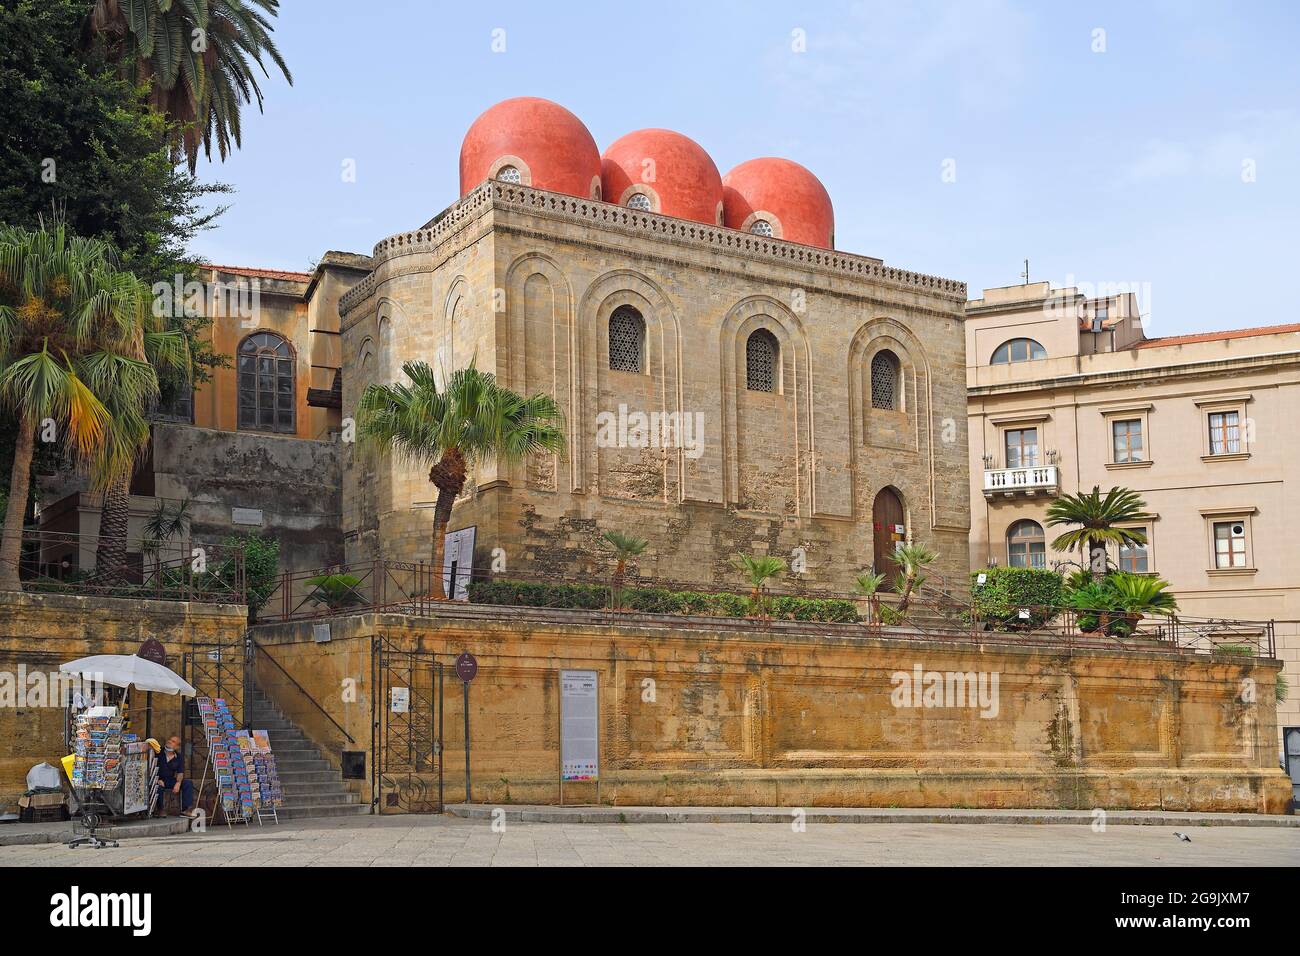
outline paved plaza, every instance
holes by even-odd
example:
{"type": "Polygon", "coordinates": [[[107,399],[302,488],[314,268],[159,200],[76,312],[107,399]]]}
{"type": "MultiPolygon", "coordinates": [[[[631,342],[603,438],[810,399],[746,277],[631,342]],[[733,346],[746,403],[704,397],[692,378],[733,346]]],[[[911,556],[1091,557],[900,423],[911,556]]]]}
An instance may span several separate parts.
{"type": "Polygon", "coordinates": [[[1221,826],[1109,826],[1101,833],[1085,825],[983,824],[809,824],[799,833],[790,824],[726,823],[554,824],[507,821],[495,830],[491,821],[429,816],[359,816],[227,829],[223,824],[204,833],[125,840],[118,849],[70,849],[60,844],[0,847],[0,866],[677,866],[812,865],[851,866],[947,865],[1300,866],[1300,828],[1221,826]],[[1173,834],[1180,829],[1192,838],[1186,843],[1173,834]]]}

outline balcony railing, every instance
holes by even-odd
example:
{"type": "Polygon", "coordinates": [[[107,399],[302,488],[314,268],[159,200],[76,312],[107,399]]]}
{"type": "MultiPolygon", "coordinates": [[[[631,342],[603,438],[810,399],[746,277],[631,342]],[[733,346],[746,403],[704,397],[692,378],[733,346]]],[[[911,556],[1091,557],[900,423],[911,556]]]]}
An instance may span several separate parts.
{"type": "Polygon", "coordinates": [[[994,469],[984,470],[983,492],[986,497],[1042,494],[1055,495],[1059,488],[1057,465],[1042,465],[1029,467],[994,469]]]}

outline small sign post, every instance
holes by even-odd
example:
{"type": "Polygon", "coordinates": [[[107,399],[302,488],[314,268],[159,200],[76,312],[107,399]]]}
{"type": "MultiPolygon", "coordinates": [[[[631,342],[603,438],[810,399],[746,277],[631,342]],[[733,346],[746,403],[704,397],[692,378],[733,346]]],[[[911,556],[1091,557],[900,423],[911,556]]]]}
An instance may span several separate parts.
{"type": "Polygon", "coordinates": [[[465,756],[465,784],[466,792],[465,801],[468,805],[471,801],[470,734],[469,685],[476,675],[478,666],[476,658],[467,651],[461,653],[457,658],[454,665],[458,677],[463,681],[463,701],[465,756]]]}

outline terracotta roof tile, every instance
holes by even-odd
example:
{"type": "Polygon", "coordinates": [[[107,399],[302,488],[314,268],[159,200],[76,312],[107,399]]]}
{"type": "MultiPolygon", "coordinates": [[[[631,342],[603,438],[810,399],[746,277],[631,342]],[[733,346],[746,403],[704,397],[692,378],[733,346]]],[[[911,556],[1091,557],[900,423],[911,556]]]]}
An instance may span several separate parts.
{"type": "Polygon", "coordinates": [[[273,279],[292,282],[308,282],[313,277],[311,273],[213,264],[205,264],[205,268],[227,273],[252,277],[273,279]]]}
{"type": "Polygon", "coordinates": [[[1300,323],[1269,326],[1161,337],[1147,340],[1137,343],[1136,348],[1147,348],[1215,341],[1293,332],[1300,332],[1300,323]]]}

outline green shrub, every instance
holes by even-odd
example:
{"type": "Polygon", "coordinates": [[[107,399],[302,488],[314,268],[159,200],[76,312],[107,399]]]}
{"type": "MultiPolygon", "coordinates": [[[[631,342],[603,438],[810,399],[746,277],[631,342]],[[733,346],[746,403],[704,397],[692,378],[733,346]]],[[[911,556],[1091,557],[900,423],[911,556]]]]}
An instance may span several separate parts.
{"type": "MultiPolygon", "coordinates": [[[[609,589],[599,585],[577,584],[560,584],[497,580],[493,581],[472,581],[469,587],[469,600],[475,604],[586,609],[603,609],[609,607],[609,589]]],[[[625,609],[646,613],[731,617],[745,617],[754,611],[748,597],[728,592],[671,591],[663,588],[624,588],[621,603],[625,609]]],[[[850,623],[858,621],[856,604],[848,600],[792,597],[779,597],[769,600],[768,612],[775,618],[787,620],[850,623]]]]}
{"type": "Polygon", "coordinates": [[[1058,616],[1060,607],[1064,602],[1064,580],[1058,572],[1041,568],[995,567],[972,573],[971,584],[973,610],[980,620],[989,622],[997,627],[1014,630],[1044,626],[1058,616]],[[1030,612],[1029,619],[1022,619],[1019,613],[1024,608],[1030,612]],[[978,584],[978,574],[985,574],[985,583],[978,584]]]}

